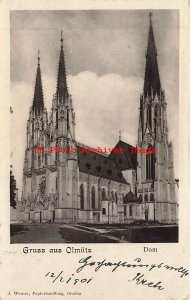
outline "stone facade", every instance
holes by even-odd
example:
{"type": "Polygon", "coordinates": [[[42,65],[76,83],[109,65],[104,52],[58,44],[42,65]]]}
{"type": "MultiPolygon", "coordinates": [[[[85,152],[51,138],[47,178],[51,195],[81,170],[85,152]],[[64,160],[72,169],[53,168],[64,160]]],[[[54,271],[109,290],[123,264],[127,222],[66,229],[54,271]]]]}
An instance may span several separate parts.
{"type": "Polygon", "coordinates": [[[140,197],[147,207],[147,218],[151,220],[155,219],[160,221],[169,223],[176,222],[178,205],[176,201],[173,159],[173,150],[172,143],[168,141],[168,137],[167,114],[166,109],[167,105],[164,92],[161,87],[157,59],[157,52],[154,40],[152,22],[150,22],[149,37],[146,58],[146,64],[144,86],[143,93],[140,98],[140,109],[137,148],[155,149],[156,152],[146,155],[139,153],[137,155],[137,196],[140,197]]]}
{"type": "Polygon", "coordinates": [[[168,142],[168,134],[165,96],[160,84],[157,61],[157,56],[152,27],[152,22],[150,21],[149,37],[146,58],[146,66],[144,88],[143,93],[140,98],[140,111],[137,148],[156,148],[156,154],[131,153],[132,146],[120,140],[115,147],[123,149],[123,154],[118,154],[113,150],[109,156],[95,151],[90,154],[85,154],[82,150],[88,146],[77,143],[75,136],[75,117],[71,95],[68,93],[63,48],[63,41],[61,37],[61,46],[59,62],[56,93],[53,97],[51,113],[49,117],[45,108],[43,95],[40,66],[40,58],[38,62],[34,95],[33,104],[30,110],[27,125],[27,147],[25,153],[25,159],[23,175],[23,190],[22,199],[18,203],[20,221],[33,222],[86,223],[129,223],[136,220],[150,220],[173,223],[177,222],[177,204],[175,196],[175,186],[173,168],[172,144],[168,142]],[[57,148],[76,149],[63,154],[52,150],[57,148]]]}

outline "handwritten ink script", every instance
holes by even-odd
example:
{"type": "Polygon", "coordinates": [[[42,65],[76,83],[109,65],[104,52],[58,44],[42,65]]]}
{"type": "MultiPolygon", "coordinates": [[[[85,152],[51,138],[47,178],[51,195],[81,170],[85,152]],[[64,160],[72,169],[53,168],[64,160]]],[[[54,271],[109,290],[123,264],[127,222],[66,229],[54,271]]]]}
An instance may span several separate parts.
{"type": "MultiPolygon", "coordinates": [[[[128,282],[138,284],[136,285],[141,285],[161,291],[165,289],[164,285],[161,280],[156,281],[152,280],[147,280],[144,273],[152,272],[154,270],[158,270],[164,272],[174,272],[180,277],[178,278],[183,278],[189,275],[189,270],[181,266],[174,266],[166,264],[162,262],[158,264],[153,263],[149,264],[143,262],[141,258],[135,258],[132,262],[124,261],[120,261],[122,260],[112,262],[105,259],[98,261],[94,260],[92,256],[88,256],[83,258],[78,261],[79,265],[76,271],[76,275],[75,273],[70,276],[65,276],[63,270],[56,274],[56,273],[50,271],[45,274],[45,277],[51,279],[53,283],[57,282],[76,285],[79,284],[88,284],[92,282],[94,278],[93,276],[89,278],[81,277],[78,276],[78,273],[84,272],[84,270],[91,269],[93,273],[97,273],[100,269],[104,269],[110,272],[114,272],[122,268],[135,270],[138,271],[133,277],[128,279],[128,282]],[[139,273],[139,269],[141,270],[139,273]]],[[[160,275],[163,277],[163,274],[160,275]]]]}
{"type": "Polygon", "coordinates": [[[93,277],[91,278],[76,278],[75,274],[72,274],[69,278],[65,277],[63,271],[62,271],[58,274],[56,274],[52,272],[48,272],[45,276],[45,277],[49,277],[52,278],[52,283],[56,282],[57,280],[62,283],[67,283],[65,284],[72,283],[74,285],[76,285],[78,283],[84,283],[88,284],[91,280],[92,282],[93,277]]]}

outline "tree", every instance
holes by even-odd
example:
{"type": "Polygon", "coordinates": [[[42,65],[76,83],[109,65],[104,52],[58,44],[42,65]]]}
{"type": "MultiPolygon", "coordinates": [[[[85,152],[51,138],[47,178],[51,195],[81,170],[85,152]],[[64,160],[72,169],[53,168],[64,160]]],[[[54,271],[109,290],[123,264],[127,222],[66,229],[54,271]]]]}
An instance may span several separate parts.
{"type": "Polygon", "coordinates": [[[12,206],[15,210],[16,206],[16,200],[15,202],[16,198],[16,194],[15,190],[17,189],[16,186],[16,181],[13,174],[12,175],[12,171],[10,171],[10,206],[12,206]]]}

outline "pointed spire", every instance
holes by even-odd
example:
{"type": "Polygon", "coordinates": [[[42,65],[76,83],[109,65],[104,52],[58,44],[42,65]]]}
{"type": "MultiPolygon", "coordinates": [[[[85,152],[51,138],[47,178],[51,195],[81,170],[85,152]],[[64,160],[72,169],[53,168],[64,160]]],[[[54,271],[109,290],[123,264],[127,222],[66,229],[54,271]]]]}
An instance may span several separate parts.
{"type": "Polygon", "coordinates": [[[44,104],[43,93],[41,77],[40,62],[40,52],[38,49],[38,54],[37,61],[38,59],[37,69],[35,85],[34,95],[32,108],[36,115],[39,115],[40,113],[44,108],[44,104]]]}
{"type": "Polygon", "coordinates": [[[121,130],[119,130],[119,141],[121,141],[121,130]]]}
{"type": "Polygon", "coordinates": [[[153,96],[155,96],[156,92],[159,96],[161,91],[161,87],[157,58],[157,50],[155,44],[153,29],[152,22],[152,14],[151,12],[149,16],[150,18],[150,22],[148,39],[148,43],[146,55],[146,66],[145,70],[144,87],[144,95],[147,96],[148,94],[150,97],[153,91],[153,96]]]}
{"type": "Polygon", "coordinates": [[[57,88],[56,93],[58,98],[60,102],[64,102],[65,100],[65,96],[68,95],[68,91],[66,77],[66,72],[65,63],[63,47],[63,33],[61,30],[61,37],[60,42],[61,40],[61,45],[59,61],[58,73],[57,82],[57,88]]]}
{"type": "Polygon", "coordinates": [[[38,63],[38,67],[40,67],[40,50],[38,50],[38,58],[37,56],[38,63]]]}
{"type": "Polygon", "coordinates": [[[61,48],[63,48],[63,31],[61,31],[61,41],[60,39],[61,43],[61,48]]]}

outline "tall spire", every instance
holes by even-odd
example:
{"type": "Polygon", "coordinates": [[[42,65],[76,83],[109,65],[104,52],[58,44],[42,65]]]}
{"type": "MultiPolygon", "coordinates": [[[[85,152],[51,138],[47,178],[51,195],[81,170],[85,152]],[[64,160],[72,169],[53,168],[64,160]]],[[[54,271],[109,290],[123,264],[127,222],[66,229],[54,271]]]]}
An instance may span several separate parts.
{"type": "Polygon", "coordinates": [[[119,130],[119,141],[121,141],[121,130],[119,130]]]}
{"type": "Polygon", "coordinates": [[[39,115],[40,113],[44,108],[44,104],[43,93],[41,77],[40,62],[40,53],[38,49],[38,54],[37,61],[38,59],[37,69],[35,85],[34,95],[32,108],[36,115],[39,115]]]}
{"type": "Polygon", "coordinates": [[[149,30],[148,43],[146,55],[146,66],[145,70],[144,87],[144,94],[145,96],[154,94],[155,96],[156,92],[159,96],[161,90],[161,86],[159,73],[157,59],[157,50],[155,44],[153,29],[152,24],[152,13],[150,13],[150,25],[149,30]]]}
{"type": "Polygon", "coordinates": [[[56,93],[58,98],[60,102],[64,102],[65,98],[65,97],[68,93],[66,77],[66,72],[64,56],[63,45],[63,34],[61,30],[61,45],[59,61],[58,73],[57,82],[57,89],[56,93]]]}

